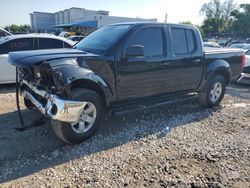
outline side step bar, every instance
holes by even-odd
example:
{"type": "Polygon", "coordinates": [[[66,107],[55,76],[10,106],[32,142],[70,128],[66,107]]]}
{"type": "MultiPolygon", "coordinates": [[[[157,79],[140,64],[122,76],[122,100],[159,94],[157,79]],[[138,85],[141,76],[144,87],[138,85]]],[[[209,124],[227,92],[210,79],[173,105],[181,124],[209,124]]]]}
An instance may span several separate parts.
{"type": "Polygon", "coordinates": [[[118,115],[126,113],[133,112],[146,109],[155,108],[161,106],[173,104],[180,103],[187,101],[193,100],[197,99],[197,94],[195,93],[191,93],[189,94],[180,98],[169,99],[153,102],[149,104],[133,104],[122,107],[115,107],[111,108],[110,113],[112,115],[118,115]]]}

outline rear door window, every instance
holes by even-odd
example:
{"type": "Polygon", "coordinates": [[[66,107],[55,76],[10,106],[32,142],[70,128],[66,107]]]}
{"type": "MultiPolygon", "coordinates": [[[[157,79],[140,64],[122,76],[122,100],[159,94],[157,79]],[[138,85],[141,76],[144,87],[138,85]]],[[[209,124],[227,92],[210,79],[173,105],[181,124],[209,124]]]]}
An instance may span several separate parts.
{"type": "Polygon", "coordinates": [[[63,41],[58,40],[54,39],[40,38],[38,38],[38,45],[39,43],[38,49],[50,49],[59,48],[63,48],[63,41]]]}
{"type": "Polygon", "coordinates": [[[184,29],[174,28],[170,30],[172,31],[173,50],[174,54],[187,54],[188,50],[187,52],[187,43],[185,34],[185,30],[184,29]]]}
{"type": "Polygon", "coordinates": [[[186,34],[187,44],[188,49],[188,53],[192,53],[195,49],[195,44],[197,43],[195,43],[193,31],[189,29],[187,29],[185,30],[186,34]]]}
{"type": "Polygon", "coordinates": [[[177,55],[182,54],[189,54],[194,52],[196,48],[195,38],[194,35],[193,31],[189,29],[177,28],[173,28],[171,29],[172,37],[172,47],[173,53],[177,55]]]}
{"type": "Polygon", "coordinates": [[[71,48],[73,47],[69,44],[65,42],[64,43],[64,48],[71,48]]]}
{"type": "Polygon", "coordinates": [[[8,54],[9,52],[18,51],[23,51],[34,50],[34,42],[35,42],[34,38],[23,38],[21,39],[14,39],[6,42],[0,45],[0,54],[8,54]]]}

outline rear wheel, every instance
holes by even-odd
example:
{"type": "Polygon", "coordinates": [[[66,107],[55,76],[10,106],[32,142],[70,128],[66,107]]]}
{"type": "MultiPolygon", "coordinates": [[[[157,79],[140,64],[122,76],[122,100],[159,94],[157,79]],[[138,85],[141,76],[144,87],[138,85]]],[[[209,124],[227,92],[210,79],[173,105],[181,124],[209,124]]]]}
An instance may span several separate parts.
{"type": "Polygon", "coordinates": [[[207,107],[210,107],[219,105],[223,98],[225,93],[226,87],[226,85],[225,78],[219,75],[214,75],[209,81],[207,85],[204,90],[199,93],[199,102],[203,105],[207,107]]]}
{"type": "Polygon", "coordinates": [[[52,120],[52,126],[55,133],[60,139],[67,143],[72,144],[78,144],[94,135],[94,134],[98,128],[102,113],[103,106],[101,98],[97,93],[91,90],[87,89],[74,89],[72,92],[72,98],[73,100],[82,101],[86,102],[85,106],[82,111],[79,118],[78,122],[73,123],[69,123],[61,122],[56,120],[52,120]]]}

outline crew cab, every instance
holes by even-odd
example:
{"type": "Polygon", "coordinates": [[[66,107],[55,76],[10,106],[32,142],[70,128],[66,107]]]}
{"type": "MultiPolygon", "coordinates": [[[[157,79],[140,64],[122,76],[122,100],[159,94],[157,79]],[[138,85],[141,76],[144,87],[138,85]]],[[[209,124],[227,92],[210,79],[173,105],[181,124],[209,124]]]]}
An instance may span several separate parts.
{"type": "Polygon", "coordinates": [[[207,107],[218,105],[222,101],[226,87],[232,80],[236,80],[241,71],[241,63],[244,58],[243,51],[236,49],[211,49],[204,51],[202,38],[198,29],[193,26],[174,24],[148,23],[123,23],[105,26],[100,28],[86,37],[75,45],[74,49],[39,50],[35,51],[13,52],[9,54],[9,62],[17,67],[20,81],[20,92],[28,108],[37,109],[45,115],[51,118],[53,128],[57,136],[67,143],[77,144],[91,137],[103,122],[102,117],[107,114],[117,114],[134,110],[143,107],[151,107],[186,99],[193,95],[197,95],[201,104],[207,107]]]}

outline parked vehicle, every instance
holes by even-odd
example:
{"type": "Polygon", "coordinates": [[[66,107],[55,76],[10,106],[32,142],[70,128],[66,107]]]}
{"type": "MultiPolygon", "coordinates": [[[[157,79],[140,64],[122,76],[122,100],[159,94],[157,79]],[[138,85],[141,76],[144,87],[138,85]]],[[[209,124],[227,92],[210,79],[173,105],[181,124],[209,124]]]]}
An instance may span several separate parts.
{"type": "Polygon", "coordinates": [[[246,52],[250,50],[250,44],[246,44],[242,49],[244,49],[242,50],[246,52]]]}
{"type": "Polygon", "coordinates": [[[241,49],[245,52],[249,50],[250,50],[250,44],[244,43],[240,43],[238,44],[233,44],[228,47],[231,48],[237,48],[241,49]]]}
{"type": "Polygon", "coordinates": [[[9,64],[8,61],[8,54],[9,52],[18,51],[23,51],[32,50],[43,49],[64,48],[72,48],[73,44],[75,43],[71,41],[63,38],[52,35],[46,34],[25,34],[21,35],[14,35],[0,38],[0,84],[15,83],[16,74],[15,73],[15,67],[9,64]]]}
{"type": "Polygon", "coordinates": [[[215,42],[203,42],[204,46],[204,47],[215,48],[222,48],[222,46],[221,46],[215,42]]]}
{"type": "Polygon", "coordinates": [[[78,42],[82,40],[84,37],[85,36],[79,35],[75,36],[72,36],[68,37],[68,39],[74,41],[74,42],[78,42]]]}
{"type": "Polygon", "coordinates": [[[11,36],[12,34],[4,29],[2,28],[0,28],[0,38],[3,37],[7,36],[11,36]]]}
{"type": "Polygon", "coordinates": [[[231,48],[236,48],[243,49],[246,45],[246,43],[234,43],[236,44],[232,44],[228,47],[231,48]]]}
{"type": "Polygon", "coordinates": [[[194,92],[198,93],[200,103],[207,107],[219,105],[224,96],[226,87],[232,79],[236,79],[240,73],[243,54],[242,50],[232,49],[212,49],[206,50],[204,55],[202,39],[200,33],[196,27],[188,25],[149,23],[124,23],[105,26],[87,36],[74,47],[77,49],[59,50],[45,50],[10,53],[9,62],[18,67],[20,82],[20,91],[28,108],[36,108],[43,114],[51,118],[53,128],[58,137],[67,143],[74,144],[82,142],[92,136],[102,122],[101,117],[105,114],[117,114],[135,110],[142,106],[146,108],[188,99],[194,92]]]}
{"type": "Polygon", "coordinates": [[[222,42],[218,43],[221,47],[226,47],[227,43],[228,42],[222,42]]]}
{"type": "Polygon", "coordinates": [[[59,35],[59,37],[62,37],[67,38],[71,36],[71,33],[70,32],[62,31],[59,35]]]}
{"type": "Polygon", "coordinates": [[[237,79],[238,83],[246,84],[250,84],[250,50],[249,50],[244,54],[246,54],[245,57],[245,63],[243,65],[243,70],[238,80],[237,79]]]}

